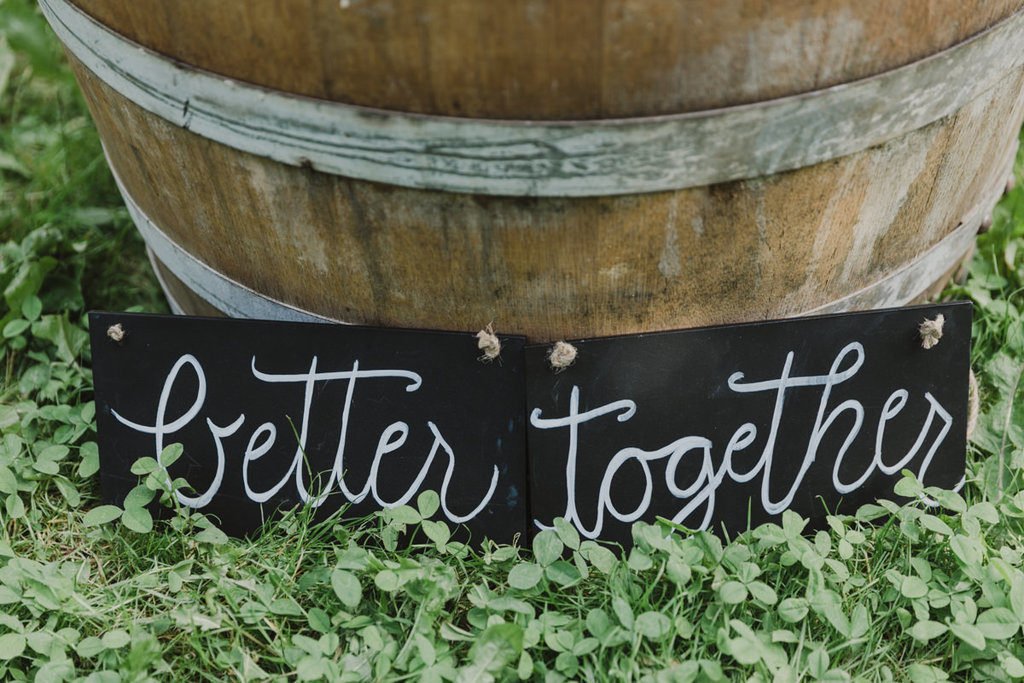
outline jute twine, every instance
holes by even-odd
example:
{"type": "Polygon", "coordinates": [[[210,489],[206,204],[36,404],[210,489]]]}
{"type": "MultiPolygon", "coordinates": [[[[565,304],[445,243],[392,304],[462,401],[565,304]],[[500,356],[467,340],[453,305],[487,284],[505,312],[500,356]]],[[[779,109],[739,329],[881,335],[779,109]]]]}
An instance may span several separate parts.
{"type": "Polygon", "coordinates": [[[980,393],[978,383],[972,368],[969,372],[968,408],[967,423],[967,438],[970,440],[978,421],[980,407],[980,393]]]}
{"type": "Polygon", "coordinates": [[[919,329],[922,347],[927,350],[932,348],[938,344],[942,337],[945,319],[943,314],[939,314],[933,319],[927,319],[920,324],[919,329]]]}
{"type": "Polygon", "coordinates": [[[124,339],[126,333],[123,327],[119,322],[110,326],[107,331],[107,336],[112,340],[119,343],[124,339]]]}
{"type": "Polygon", "coordinates": [[[549,351],[548,358],[549,363],[556,372],[560,372],[571,366],[575,362],[577,355],[577,349],[572,345],[563,341],[557,341],[549,351]]]}
{"type": "Polygon", "coordinates": [[[476,336],[478,340],[478,347],[483,353],[478,359],[483,362],[490,362],[499,357],[501,350],[501,346],[500,341],[494,332],[493,323],[489,323],[486,327],[478,332],[476,336]]]}

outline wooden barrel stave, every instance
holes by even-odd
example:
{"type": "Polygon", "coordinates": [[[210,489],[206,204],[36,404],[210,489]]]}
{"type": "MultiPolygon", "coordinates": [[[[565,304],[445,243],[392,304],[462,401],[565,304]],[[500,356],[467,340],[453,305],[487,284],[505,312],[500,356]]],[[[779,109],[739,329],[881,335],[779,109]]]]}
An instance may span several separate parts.
{"type": "MultiPolygon", "coordinates": [[[[494,319],[504,330],[524,333],[536,339],[613,334],[795,315],[818,310],[879,280],[916,259],[952,232],[978,203],[993,202],[993,188],[1002,186],[1009,160],[1005,147],[1024,118],[1020,72],[950,117],[882,145],[826,163],[768,177],[669,192],[597,198],[523,198],[489,197],[398,188],[281,165],[201,138],[145,112],[75,66],[115,170],[129,195],[167,236],[220,273],[274,299],[342,321],[393,326],[472,329],[494,319]]],[[[918,281],[915,297],[933,282],[918,281]]]]}
{"type": "Polygon", "coordinates": [[[682,0],[621,0],[598,3],[581,0],[449,0],[425,3],[420,0],[340,0],[231,2],[196,2],[192,0],[75,0],[76,5],[130,39],[187,63],[229,77],[303,95],[385,109],[471,117],[526,119],[574,119],[630,117],[704,110],[809,92],[887,71],[960,43],[1024,6],[1023,0],[682,0]]]}
{"type": "Polygon", "coordinates": [[[946,0],[875,2],[766,3],[750,0],[694,5],[657,0],[628,0],[596,6],[567,0],[489,4],[462,0],[414,7],[403,0],[312,2],[294,10],[317,21],[274,20],[286,3],[148,6],[152,0],[73,0],[76,4],[135,40],[211,71],[341,102],[480,119],[416,119],[397,112],[358,110],[232,84],[150,55],[70,11],[64,0],[44,0],[43,7],[69,44],[72,60],[130,210],[151,247],[165,288],[185,311],[451,329],[475,329],[488,321],[538,340],[634,332],[907,303],[921,296],[970,249],[972,233],[995,201],[1011,160],[1006,148],[1024,119],[1024,61],[1005,49],[1024,39],[1024,13],[1003,21],[1023,0],[990,0],[970,9],[946,0]],[[746,102],[757,104],[672,118],[670,128],[652,118],[542,127],[486,122],[487,117],[554,119],[671,114],[746,102]],[[538,159],[529,168],[490,159],[517,152],[522,141],[538,159]],[[717,129],[731,145],[696,154],[690,146],[717,129]],[[266,146],[246,145],[277,117],[283,133],[266,146]],[[794,98],[757,102],[874,74],[873,78],[794,98]],[[376,167],[330,161],[363,151],[384,161],[376,167]],[[472,40],[482,21],[501,24],[492,45],[472,40]],[[460,133],[472,129],[474,149],[460,162],[460,133]],[[381,32],[374,49],[352,54],[350,47],[381,32]],[[306,135],[319,136],[317,156],[305,157],[306,135]],[[676,147],[660,162],[655,155],[663,139],[676,147]],[[701,176],[704,163],[721,164],[721,174],[701,176]],[[844,115],[857,111],[857,125],[847,128],[844,115]],[[761,127],[766,119],[799,124],[761,127]],[[253,45],[272,58],[254,60],[253,45]]]}

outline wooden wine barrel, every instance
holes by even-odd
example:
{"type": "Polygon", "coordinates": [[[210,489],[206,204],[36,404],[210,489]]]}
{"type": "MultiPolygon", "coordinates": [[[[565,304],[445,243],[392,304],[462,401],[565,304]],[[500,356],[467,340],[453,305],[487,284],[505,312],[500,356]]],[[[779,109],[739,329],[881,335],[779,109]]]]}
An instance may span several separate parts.
{"type": "Polygon", "coordinates": [[[445,0],[190,1],[186,0],[41,0],[42,9],[66,47],[130,211],[149,246],[164,287],[178,311],[293,320],[326,319],[374,325],[475,330],[493,320],[498,330],[544,341],[906,304],[927,293],[960,263],[1005,184],[1024,110],[1024,0],[691,0],[627,0],[593,3],[576,0],[445,0]]]}

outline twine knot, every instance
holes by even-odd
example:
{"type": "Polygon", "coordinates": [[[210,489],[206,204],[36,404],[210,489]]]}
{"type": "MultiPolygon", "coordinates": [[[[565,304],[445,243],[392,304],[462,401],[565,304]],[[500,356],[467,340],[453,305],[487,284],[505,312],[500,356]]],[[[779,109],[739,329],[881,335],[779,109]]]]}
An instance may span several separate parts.
{"type": "Polygon", "coordinates": [[[577,349],[572,345],[563,341],[557,341],[551,349],[548,355],[548,360],[552,368],[557,372],[561,371],[569,367],[575,362],[577,355],[577,349]]]}
{"type": "Polygon", "coordinates": [[[489,323],[485,328],[476,333],[478,349],[482,350],[483,354],[479,359],[484,362],[489,362],[494,360],[500,355],[501,349],[500,341],[494,332],[493,324],[489,323]]]}
{"type": "Polygon", "coordinates": [[[945,320],[943,314],[939,314],[933,319],[928,319],[922,322],[919,327],[919,331],[921,339],[921,344],[924,349],[930,349],[937,345],[942,337],[943,333],[943,328],[945,320]]]}
{"type": "Polygon", "coordinates": [[[107,328],[107,336],[112,340],[119,343],[124,339],[126,333],[123,327],[119,322],[107,328]]]}

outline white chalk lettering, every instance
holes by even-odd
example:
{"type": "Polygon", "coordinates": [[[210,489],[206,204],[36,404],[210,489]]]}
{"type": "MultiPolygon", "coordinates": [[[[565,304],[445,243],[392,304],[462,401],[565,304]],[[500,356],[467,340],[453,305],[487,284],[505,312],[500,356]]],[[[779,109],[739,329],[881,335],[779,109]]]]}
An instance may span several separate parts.
{"type": "MultiPolygon", "coordinates": [[[[747,382],[743,372],[732,373],[726,386],[738,395],[775,392],[771,422],[759,457],[745,459],[751,465],[740,467],[735,457],[753,445],[759,429],[751,422],[743,423],[732,433],[717,467],[713,455],[715,448],[711,440],[699,435],[685,436],[653,451],[630,445],[617,450],[607,463],[594,497],[593,524],[586,523],[581,519],[578,471],[581,428],[612,413],[620,423],[632,419],[639,409],[635,401],[625,398],[580,412],[580,387],[573,386],[566,417],[544,417],[539,407],[530,413],[530,426],[544,430],[568,428],[568,445],[565,476],[566,504],[563,516],[587,538],[600,537],[608,515],[621,523],[635,522],[648,512],[656,491],[651,462],[665,460],[664,487],[672,497],[684,502],[671,521],[706,530],[714,517],[717,490],[726,479],[743,484],[760,475],[760,507],[769,514],[778,514],[790,507],[812,464],[818,459],[824,436],[843,423],[842,442],[833,456],[832,483],[837,493],[846,494],[861,488],[876,471],[892,476],[908,466],[918,456],[928,438],[936,418],[942,422],[917,470],[918,479],[924,479],[933,457],[951,429],[952,417],[930,393],[923,394],[930,408],[916,440],[907,453],[893,462],[883,447],[886,425],[900,414],[910,397],[908,390],[898,388],[887,398],[877,422],[873,456],[857,480],[845,482],[839,473],[865,422],[865,407],[860,401],[852,397],[831,406],[835,388],[857,375],[866,361],[863,344],[853,341],[840,350],[827,373],[818,375],[792,376],[795,352],[788,352],[778,378],[747,382]],[[780,494],[772,490],[781,484],[772,473],[787,392],[821,387],[815,417],[798,470],[780,494]],[[640,467],[640,481],[618,489],[634,497],[629,503],[611,499],[614,479],[628,463],[640,467]],[[695,473],[690,481],[678,481],[681,468],[695,473]]],[[[551,528],[540,519],[533,520],[538,528],[551,528]]]]}
{"type": "MultiPolygon", "coordinates": [[[[361,369],[357,359],[349,370],[325,371],[318,370],[318,358],[314,355],[307,371],[298,373],[271,373],[258,369],[255,356],[250,360],[253,378],[268,384],[299,385],[302,391],[301,416],[295,450],[288,456],[286,468],[270,487],[260,491],[254,487],[252,468],[269,466],[258,462],[271,452],[278,440],[278,427],[272,422],[263,422],[250,434],[240,460],[244,494],[250,501],[261,504],[270,501],[291,483],[299,499],[308,506],[319,507],[329,498],[335,486],[347,502],[358,504],[369,496],[384,509],[406,504],[420,491],[439,451],[443,450],[447,460],[440,493],[442,511],[452,523],[463,523],[475,518],[488,504],[496,489],[499,475],[498,467],[494,465],[489,488],[473,509],[463,515],[450,509],[448,497],[449,488],[457,465],[455,453],[433,420],[425,423],[433,437],[432,446],[412,482],[398,498],[385,501],[380,492],[380,466],[384,458],[404,447],[411,430],[409,423],[394,421],[384,429],[377,442],[366,483],[357,492],[350,489],[345,480],[345,459],[350,430],[350,418],[358,380],[404,379],[406,392],[415,392],[424,382],[418,373],[399,369],[361,369]],[[307,450],[310,427],[310,415],[318,382],[347,381],[345,398],[341,407],[339,440],[328,479],[316,494],[310,491],[307,450]]],[[[158,462],[167,436],[181,431],[199,417],[207,397],[207,380],[201,364],[192,354],[184,354],[174,364],[163,383],[153,425],[133,421],[112,410],[114,417],[126,427],[153,436],[158,462]],[[190,406],[181,416],[169,421],[166,414],[172,392],[178,391],[179,373],[187,365],[195,374],[198,385],[190,406]]],[[[176,497],[182,505],[196,509],[206,507],[220,491],[228,458],[224,442],[239,432],[245,421],[245,413],[241,414],[227,426],[220,426],[209,418],[205,419],[216,453],[215,475],[206,491],[193,497],[177,490],[176,497]]],[[[193,456],[203,448],[186,448],[193,456]]]]}

